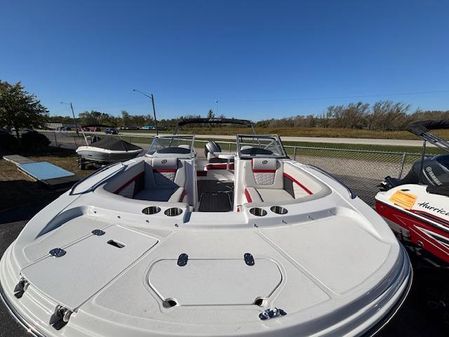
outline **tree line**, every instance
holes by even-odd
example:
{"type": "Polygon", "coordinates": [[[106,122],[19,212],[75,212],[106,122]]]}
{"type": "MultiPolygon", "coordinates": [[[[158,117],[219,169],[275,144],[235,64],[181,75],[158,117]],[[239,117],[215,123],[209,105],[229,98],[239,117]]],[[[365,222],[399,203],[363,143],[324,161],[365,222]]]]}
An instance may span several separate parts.
{"type": "Polygon", "coordinates": [[[372,104],[361,102],[351,103],[344,105],[330,105],[322,115],[301,115],[285,118],[264,120],[257,123],[257,126],[263,127],[286,128],[304,127],[311,128],[317,127],[324,128],[338,128],[361,129],[388,131],[404,130],[408,124],[415,121],[431,119],[449,119],[449,110],[445,111],[426,111],[419,109],[411,112],[409,105],[400,102],[386,101],[379,101],[372,104]]]}
{"type": "MultiPolygon", "coordinates": [[[[388,101],[379,101],[372,104],[361,102],[351,103],[344,105],[334,105],[327,107],[324,113],[319,115],[300,115],[284,118],[263,120],[256,122],[256,127],[283,128],[338,128],[361,129],[385,131],[389,131],[404,130],[409,123],[420,120],[433,119],[449,119],[449,110],[445,111],[426,111],[419,109],[412,112],[409,105],[401,102],[396,102],[388,101]]],[[[133,115],[126,111],[122,111],[120,116],[113,116],[109,114],[96,111],[87,111],[79,114],[77,122],[81,125],[105,125],[114,127],[139,128],[145,125],[154,125],[154,121],[150,115],[133,115]]],[[[158,120],[159,127],[167,129],[175,126],[177,122],[178,118],[164,119],[158,120]]],[[[68,124],[73,124],[73,120],[69,117],[54,116],[49,119],[54,122],[62,122],[68,124]]],[[[179,118],[202,117],[199,115],[187,115],[179,118]]],[[[207,118],[215,115],[211,109],[207,114],[207,118]]]]}
{"type": "MultiPolygon", "coordinates": [[[[449,110],[443,111],[426,111],[419,109],[411,112],[409,104],[385,100],[372,103],[356,102],[343,105],[330,105],[321,115],[300,115],[284,118],[263,120],[256,123],[256,127],[285,128],[299,128],[303,127],[312,128],[343,128],[376,130],[387,131],[404,130],[409,123],[420,120],[433,119],[444,119],[449,120],[449,110]]],[[[132,114],[127,111],[122,111],[119,117],[108,113],[93,110],[81,112],[75,120],[68,116],[49,116],[47,108],[41,104],[40,100],[34,95],[26,91],[24,87],[20,82],[13,84],[0,80],[0,128],[5,128],[10,131],[14,130],[19,138],[19,129],[44,127],[46,122],[54,122],[72,125],[98,125],[129,128],[140,128],[146,125],[155,126],[151,115],[140,115],[132,114]]],[[[178,118],[158,120],[158,126],[162,129],[172,128],[176,125],[178,118]]],[[[214,111],[209,110],[206,117],[215,117],[214,111]]],[[[186,115],[180,118],[202,117],[199,115],[186,115]]]]}

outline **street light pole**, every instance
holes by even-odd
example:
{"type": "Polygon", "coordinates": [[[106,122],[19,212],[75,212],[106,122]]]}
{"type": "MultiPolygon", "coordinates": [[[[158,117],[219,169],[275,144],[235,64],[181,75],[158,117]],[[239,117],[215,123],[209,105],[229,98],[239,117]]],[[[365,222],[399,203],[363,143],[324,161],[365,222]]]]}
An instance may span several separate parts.
{"type": "Polygon", "coordinates": [[[79,136],[79,132],[76,121],[74,110],[72,102],[70,102],[70,106],[71,110],[75,125],[76,132],[77,136],[79,136]]]}
{"type": "Polygon", "coordinates": [[[156,115],[156,111],[155,104],[154,96],[152,93],[151,96],[152,104],[154,119],[156,131],[156,135],[158,135],[158,127],[156,115]]]}
{"type": "MultiPolygon", "coordinates": [[[[69,103],[65,102],[61,102],[59,103],[69,105],[71,110],[75,126],[75,128],[77,136],[79,136],[79,132],[78,127],[76,120],[76,119],[72,102],[69,103]]],[[[88,144],[88,142],[85,134],[83,129],[82,128],[80,124],[80,128],[83,135],[84,139],[86,143],[87,146],[88,144]]]]}
{"type": "Polygon", "coordinates": [[[139,90],[135,89],[132,90],[135,92],[137,92],[151,99],[153,112],[155,127],[156,131],[156,135],[158,135],[158,127],[156,114],[155,101],[154,96],[152,93],[149,95],[139,90]]]}
{"type": "Polygon", "coordinates": [[[77,136],[79,136],[79,132],[78,129],[75,115],[73,105],[71,101],[70,103],[64,102],[60,102],[60,104],[62,104],[69,105],[72,113],[72,115],[74,122],[75,127],[77,136]]]}

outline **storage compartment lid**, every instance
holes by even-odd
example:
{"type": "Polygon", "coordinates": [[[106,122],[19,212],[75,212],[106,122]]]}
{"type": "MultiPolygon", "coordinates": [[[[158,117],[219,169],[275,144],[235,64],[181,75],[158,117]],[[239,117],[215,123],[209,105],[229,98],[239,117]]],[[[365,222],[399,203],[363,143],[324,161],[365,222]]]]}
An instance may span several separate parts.
{"type": "Polygon", "coordinates": [[[48,256],[24,268],[21,273],[30,283],[55,301],[71,310],[76,309],[118,275],[157,243],[156,239],[116,226],[112,226],[100,231],[100,235],[93,235],[66,247],[55,247],[48,256]]]}
{"type": "Polygon", "coordinates": [[[162,300],[173,299],[177,305],[252,305],[257,298],[268,298],[280,284],[282,280],[282,274],[276,263],[271,260],[265,258],[250,257],[250,259],[227,259],[201,259],[189,258],[185,262],[185,256],[180,256],[180,259],[165,259],[157,261],[152,265],[148,275],[149,284],[162,300]]]}

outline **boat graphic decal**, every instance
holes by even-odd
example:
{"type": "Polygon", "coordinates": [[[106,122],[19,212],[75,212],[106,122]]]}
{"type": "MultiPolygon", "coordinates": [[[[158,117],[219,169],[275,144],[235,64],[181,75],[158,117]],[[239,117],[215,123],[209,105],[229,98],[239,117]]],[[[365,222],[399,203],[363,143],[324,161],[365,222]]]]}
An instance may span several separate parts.
{"type": "Polygon", "coordinates": [[[427,210],[431,210],[429,211],[435,212],[441,215],[449,216],[449,211],[443,208],[433,206],[428,202],[424,201],[417,204],[419,206],[426,209],[427,210]]]}

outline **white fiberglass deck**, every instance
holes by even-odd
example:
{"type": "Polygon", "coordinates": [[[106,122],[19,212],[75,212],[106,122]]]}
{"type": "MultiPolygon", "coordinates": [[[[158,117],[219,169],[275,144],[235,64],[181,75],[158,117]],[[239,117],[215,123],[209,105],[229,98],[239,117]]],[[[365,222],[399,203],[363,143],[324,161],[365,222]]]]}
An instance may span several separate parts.
{"type": "Polygon", "coordinates": [[[410,284],[410,268],[408,258],[383,220],[345,187],[323,172],[287,159],[277,138],[257,138],[258,146],[249,147],[243,143],[231,162],[228,157],[221,161],[218,153],[208,153],[206,159],[198,159],[186,142],[159,142],[147,155],[107,168],[78,184],[31,220],[0,261],[0,280],[3,297],[23,321],[45,336],[294,336],[303,335],[326,336],[356,336],[377,331],[401,305],[410,284]],[[59,258],[49,255],[56,247],[65,252],[59,258]],[[61,311],[60,325],[54,324],[56,309],[61,311]],[[19,283],[24,284],[20,298],[16,296],[19,283]]]}

